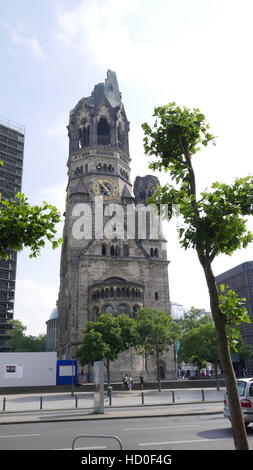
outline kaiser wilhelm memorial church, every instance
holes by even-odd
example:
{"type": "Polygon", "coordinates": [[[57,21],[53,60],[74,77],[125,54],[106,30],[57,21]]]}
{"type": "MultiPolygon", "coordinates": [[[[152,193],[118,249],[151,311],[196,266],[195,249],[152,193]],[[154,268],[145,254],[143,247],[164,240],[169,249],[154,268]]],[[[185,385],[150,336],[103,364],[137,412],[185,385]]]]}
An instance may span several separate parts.
{"type": "MultiPolygon", "coordinates": [[[[159,183],[158,179],[152,175],[136,178],[132,186],[129,147],[129,126],[115,72],[109,70],[104,83],[97,84],[89,97],[81,99],[70,113],[68,128],[69,145],[67,194],[60,269],[60,285],[57,306],[58,313],[57,326],[57,350],[59,359],[69,359],[74,357],[76,349],[82,342],[84,329],[88,321],[96,321],[101,313],[118,315],[125,314],[132,316],[143,307],[153,308],[165,311],[170,315],[170,307],[166,242],[161,229],[161,223],[152,224],[153,217],[147,206],[147,201],[159,183]]],[[[157,367],[151,358],[144,358],[131,349],[120,354],[117,360],[111,363],[111,380],[121,380],[125,372],[138,378],[141,373],[149,380],[156,380],[157,367]]],[[[172,345],[170,351],[164,354],[160,365],[161,377],[165,379],[175,378],[174,349],[172,345]]],[[[85,370],[92,381],[92,366],[86,366],[85,370]]]]}

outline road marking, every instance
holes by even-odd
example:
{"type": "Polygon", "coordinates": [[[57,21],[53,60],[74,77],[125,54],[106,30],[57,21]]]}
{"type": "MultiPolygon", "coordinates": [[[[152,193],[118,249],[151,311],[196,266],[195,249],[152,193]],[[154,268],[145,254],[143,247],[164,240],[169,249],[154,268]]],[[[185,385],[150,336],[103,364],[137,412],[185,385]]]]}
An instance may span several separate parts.
{"type": "Polygon", "coordinates": [[[188,443],[192,443],[209,442],[210,443],[214,441],[228,440],[229,438],[229,437],[227,438],[208,439],[195,440],[191,440],[175,441],[158,442],[154,442],[140,443],[137,445],[142,446],[149,446],[164,445],[183,444],[188,443]]]}
{"type": "MultiPolygon", "coordinates": [[[[103,449],[107,449],[107,447],[105,446],[93,446],[91,447],[75,447],[74,451],[75,450],[88,450],[103,449]]],[[[52,449],[55,450],[72,450],[72,448],[60,448],[58,449],[52,449]]]]}
{"type": "Polygon", "coordinates": [[[170,429],[179,428],[184,427],[182,428],[189,427],[198,427],[199,425],[194,424],[192,425],[177,425],[173,426],[173,425],[168,426],[152,427],[147,427],[131,428],[127,428],[123,429],[123,431],[127,431],[144,430],[151,430],[166,429],[170,429]]]}
{"type": "Polygon", "coordinates": [[[0,436],[0,439],[9,438],[27,437],[39,436],[42,434],[24,434],[20,435],[14,435],[0,436]]]}

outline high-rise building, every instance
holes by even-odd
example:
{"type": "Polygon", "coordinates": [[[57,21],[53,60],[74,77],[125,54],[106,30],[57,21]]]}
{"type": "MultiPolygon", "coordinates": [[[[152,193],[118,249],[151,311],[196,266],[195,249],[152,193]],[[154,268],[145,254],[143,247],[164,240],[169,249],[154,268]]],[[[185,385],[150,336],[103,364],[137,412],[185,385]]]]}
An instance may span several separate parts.
{"type": "MultiPolygon", "coordinates": [[[[128,134],[129,124],[121,97],[115,72],[108,70],[105,82],[97,84],[89,97],[81,99],[70,113],[68,129],[69,142],[68,177],[65,220],[60,272],[60,287],[57,305],[58,310],[57,329],[58,354],[60,358],[71,358],[82,341],[83,335],[82,330],[88,321],[95,321],[101,313],[126,314],[133,316],[142,307],[156,308],[170,313],[167,254],[160,224],[153,224],[155,217],[147,211],[147,199],[151,196],[159,181],[152,175],[137,177],[132,191],[128,134]],[[140,211],[136,216],[136,208],[141,205],[140,211]]],[[[120,381],[126,372],[135,375],[146,371],[149,378],[155,378],[157,369],[153,361],[149,363],[132,351],[128,351],[121,354],[111,367],[111,378],[120,381]]],[[[161,378],[174,378],[174,356],[173,347],[160,361],[161,378]]]]}
{"type": "MultiPolygon", "coordinates": [[[[21,191],[22,179],[24,148],[24,139],[25,131],[24,127],[14,122],[5,120],[0,117],[0,160],[4,163],[0,167],[0,186],[1,200],[7,199],[10,200],[14,198],[16,193],[21,191]]],[[[9,260],[0,259],[0,352],[7,352],[10,350],[8,330],[9,328],[9,321],[13,319],[14,307],[15,284],[16,276],[17,253],[13,250],[9,250],[9,260]]]]}
{"type": "MultiPolygon", "coordinates": [[[[218,285],[222,284],[227,285],[234,290],[239,297],[246,299],[246,307],[251,318],[252,322],[253,322],[253,262],[245,262],[215,277],[218,285]]],[[[249,372],[247,373],[253,375],[253,359],[242,359],[235,353],[232,358],[232,359],[239,374],[244,367],[249,372]]],[[[242,323],[240,327],[242,337],[245,343],[253,349],[253,323],[242,323]]]]}

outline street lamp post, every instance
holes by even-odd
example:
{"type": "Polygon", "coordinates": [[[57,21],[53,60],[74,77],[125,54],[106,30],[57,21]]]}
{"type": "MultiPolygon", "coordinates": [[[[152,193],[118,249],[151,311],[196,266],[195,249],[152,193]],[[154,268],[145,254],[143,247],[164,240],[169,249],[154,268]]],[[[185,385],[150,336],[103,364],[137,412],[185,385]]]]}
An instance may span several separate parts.
{"type": "Polygon", "coordinates": [[[72,383],[71,392],[71,396],[74,396],[74,360],[72,357],[72,383]]]}

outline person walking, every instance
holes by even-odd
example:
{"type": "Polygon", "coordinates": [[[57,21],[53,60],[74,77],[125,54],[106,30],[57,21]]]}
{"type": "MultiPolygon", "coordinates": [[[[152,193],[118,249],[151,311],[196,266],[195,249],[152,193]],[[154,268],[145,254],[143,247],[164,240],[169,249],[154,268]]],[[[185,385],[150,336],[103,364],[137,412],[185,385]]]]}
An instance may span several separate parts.
{"type": "Polygon", "coordinates": [[[128,374],[125,374],[124,378],[123,379],[123,384],[124,390],[128,390],[128,374]]]}
{"type": "Polygon", "coordinates": [[[131,375],[129,378],[128,386],[128,390],[131,391],[132,389],[133,379],[131,375]]]}
{"type": "Polygon", "coordinates": [[[144,386],[144,378],[142,374],[140,376],[140,380],[141,390],[143,390],[144,386]]]}

